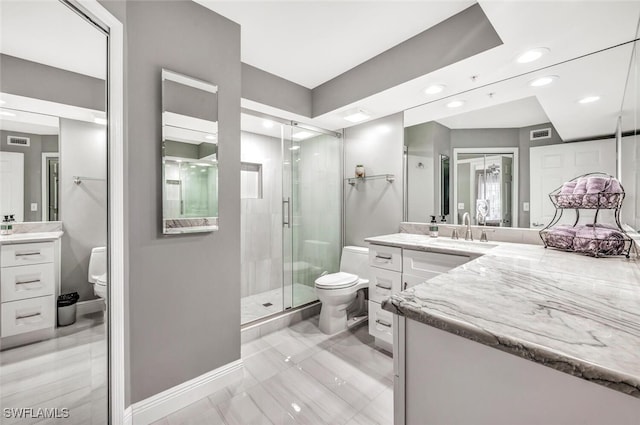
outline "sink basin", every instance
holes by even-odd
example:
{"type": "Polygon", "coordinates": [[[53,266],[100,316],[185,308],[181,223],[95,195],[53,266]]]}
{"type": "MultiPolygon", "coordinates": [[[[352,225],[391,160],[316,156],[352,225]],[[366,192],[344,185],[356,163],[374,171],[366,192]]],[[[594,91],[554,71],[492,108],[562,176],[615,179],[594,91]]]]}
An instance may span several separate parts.
{"type": "Polygon", "coordinates": [[[489,249],[497,247],[499,245],[493,243],[476,241],[456,240],[449,239],[443,238],[432,239],[431,243],[445,247],[457,248],[462,249],[466,248],[477,249],[489,249]]]}

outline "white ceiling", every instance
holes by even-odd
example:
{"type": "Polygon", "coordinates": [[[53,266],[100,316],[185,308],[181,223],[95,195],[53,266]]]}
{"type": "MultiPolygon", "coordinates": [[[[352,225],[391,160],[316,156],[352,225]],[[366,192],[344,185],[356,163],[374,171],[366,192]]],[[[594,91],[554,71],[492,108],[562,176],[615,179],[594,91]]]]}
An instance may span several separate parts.
{"type": "Polygon", "coordinates": [[[57,0],[0,0],[0,52],[9,55],[97,78],[104,79],[106,74],[106,36],[57,0]]]}
{"type": "MultiPolygon", "coordinates": [[[[303,117],[243,99],[243,107],[292,119],[333,130],[354,126],[343,118],[344,111],[357,107],[370,111],[373,119],[382,117],[491,83],[557,63],[634,39],[640,13],[640,1],[546,1],[480,0],[480,5],[503,41],[502,45],[433,72],[312,119],[303,117]],[[527,64],[517,64],[514,60],[519,53],[534,47],[547,47],[551,52],[538,61],[527,64]],[[435,82],[447,84],[446,90],[438,95],[430,97],[424,94],[424,89],[435,82]],[[472,75],[479,76],[475,81],[470,80],[472,75]]],[[[299,68],[304,73],[305,62],[291,56],[286,66],[299,68]]],[[[610,64],[612,68],[628,66],[628,57],[619,62],[610,64]]],[[[277,47],[261,44],[262,48],[271,51],[277,47]]],[[[429,2],[419,2],[424,5],[433,4],[429,2]]]]}
{"type": "Polygon", "coordinates": [[[443,21],[475,3],[469,0],[377,1],[237,1],[194,0],[241,25],[241,57],[244,62],[309,88],[313,88],[343,73],[365,61],[443,21]]]}
{"type": "Polygon", "coordinates": [[[549,122],[549,118],[534,95],[513,101],[478,109],[444,118],[438,120],[439,123],[451,129],[501,128],[521,128],[538,124],[549,122]]]}

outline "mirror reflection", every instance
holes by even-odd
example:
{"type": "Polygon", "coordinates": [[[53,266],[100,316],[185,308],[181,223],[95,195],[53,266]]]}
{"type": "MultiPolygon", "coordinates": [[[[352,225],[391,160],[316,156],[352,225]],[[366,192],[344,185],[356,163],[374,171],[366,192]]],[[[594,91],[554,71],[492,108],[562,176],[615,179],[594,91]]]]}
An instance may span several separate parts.
{"type": "Polygon", "coordinates": [[[637,61],[634,42],[610,49],[445,98],[405,111],[406,182],[407,186],[406,209],[408,221],[426,222],[430,215],[445,215],[448,223],[460,224],[465,212],[469,213],[473,224],[484,224],[488,226],[542,228],[553,216],[554,208],[548,197],[549,193],[570,179],[589,172],[603,172],[614,176],[620,174],[627,193],[623,210],[623,222],[635,229],[639,228],[637,197],[638,166],[637,111],[638,92],[637,75],[637,61]],[[451,174],[446,176],[447,167],[442,160],[451,156],[451,174]],[[622,154],[618,160],[617,147],[619,143],[622,154]],[[444,203],[448,204],[449,214],[445,214],[444,203]]]}
{"type": "Polygon", "coordinates": [[[217,86],[164,69],[162,75],[163,106],[163,230],[165,234],[205,232],[218,230],[218,147],[217,86]]]}

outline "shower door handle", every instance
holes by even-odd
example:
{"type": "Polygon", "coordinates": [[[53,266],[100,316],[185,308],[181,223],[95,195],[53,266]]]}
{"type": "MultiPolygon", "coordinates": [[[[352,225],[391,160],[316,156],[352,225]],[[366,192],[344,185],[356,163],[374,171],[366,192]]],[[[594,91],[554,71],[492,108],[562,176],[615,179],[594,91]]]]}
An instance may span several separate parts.
{"type": "Polygon", "coordinates": [[[290,216],[291,214],[290,199],[289,197],[282,201],[283,226],[290,228],[291,227],[290,216]],[[286,208],[285,206],[286,203],[286,208]]]}

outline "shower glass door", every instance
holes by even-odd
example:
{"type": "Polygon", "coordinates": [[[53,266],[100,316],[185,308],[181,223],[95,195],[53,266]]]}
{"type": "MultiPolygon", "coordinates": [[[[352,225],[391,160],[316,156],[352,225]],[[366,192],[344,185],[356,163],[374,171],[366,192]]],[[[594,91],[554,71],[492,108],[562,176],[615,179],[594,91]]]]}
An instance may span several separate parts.
{"type": "Polygon", "coordinates": [[[322,274],[338,271],[341,245],[341,140],[334,134],[310,130],[286,121],[244,112],[241,117],[241,284],[241,323],[246,324],[317,300],[313,282],[322,274]]]}
{"type": "Polygon", "coordinates": [[[284,205],[288,209],[289,217],[285,217],[285,232],[284,249],[285,303],[291,307],[298,307],[317,300],[314,283],[317,278],[324,274],[338,271],[341,246],[341,157],[340,140],[335,134],[316,131],[297,125],[289,127],[290,137],[285,137],[283,172],[283,192],[285,199],[284,205]]]}

